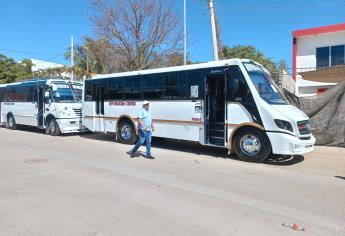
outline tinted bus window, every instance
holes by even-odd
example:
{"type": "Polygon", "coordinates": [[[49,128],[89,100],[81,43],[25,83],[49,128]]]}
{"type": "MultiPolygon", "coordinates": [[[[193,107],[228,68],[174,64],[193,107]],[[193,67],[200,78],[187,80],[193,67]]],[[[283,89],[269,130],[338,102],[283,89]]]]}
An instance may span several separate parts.
{"type": "Polygon", "coordinates": [[[164,77],[162,76],[156,75],[154,76],[144,76],[143,78],[142,85],[143,97],[144,99],[153,100],[161,99],[163,94],[162,91],[164,91],[164,77]]]}
{"type": "Polygon", "coordinates": [[[191,97],[195,98],[202,99],[204,96],[204,83],[205,83],[202,71],[200,70],[196,70],[198,71],[191,71],[189,74],[189,94],[191,91],[193,85],[194,87],[194,93],[198,93],[197,94],[190,94],[191,97]],[[195,96],[196,95],[196,98],[195,96]]]}
{"type": "Polygon", "coordinates": [[[114,78],[109,80],[109,88],[108,86],[109,93],[108,91],[109,99],[112,100],[121,99],[123,98],[124,80],[123,78],[114,78]]]}
{"type": "Polygon", "coordinates": [[[246,101],[249,91],[244,77],[239,67],[237,66],[231,66],[229,71],[228,86],[228,98],[230,101],[239,102],[246,101]]]}
{"type": "Polygon", "coordinates": [[[84,100],[87,101],[92,101],[93,95],[92,97],[93,93],[93,86],[91,82],[92,81],[85,81],[85,91],[84,95],[85,93],[84,98],[85,96],[84,100]]]}
{"type": "Polygon", "coordinates": [[[140,92],[141,84],[141,77],[125,77],[124,79],[125,83],[124,96],[125,99],[141,99],[141,90],[140,92]]]}

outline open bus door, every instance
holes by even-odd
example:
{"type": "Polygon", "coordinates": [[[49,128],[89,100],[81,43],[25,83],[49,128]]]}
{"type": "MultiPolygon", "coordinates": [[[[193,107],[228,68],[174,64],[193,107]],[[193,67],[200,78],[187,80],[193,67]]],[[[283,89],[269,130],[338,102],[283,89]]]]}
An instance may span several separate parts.
{"type": "Polygon", "coordinates": [[[225,146],[226,142],[226,126],[225,122],[226,112],[226,74],[218,74],[214,75],[207,76],[206,81],[206,90],[205,103],[206,107],[205,112],[205,143],[220,146],[225,146]]]}

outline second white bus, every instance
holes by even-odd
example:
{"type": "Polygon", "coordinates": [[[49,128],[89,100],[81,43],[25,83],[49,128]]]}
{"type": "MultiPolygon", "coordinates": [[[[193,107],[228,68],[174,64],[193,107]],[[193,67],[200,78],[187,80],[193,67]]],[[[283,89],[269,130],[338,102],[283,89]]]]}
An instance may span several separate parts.
{"type": "Polygon", "coordinates": [[[274,84],[268,71],[262,66],[254,61],[241,59],[230,59],[221,61],[166,68],[102,75],[86,80],[84,84],[83,109],[83,124],[92,131],[103,132],[115,132],[118,140],[123,143],[132,144],[137,140],[137,111],[142,105],[142,100],[150,100],[156,130],[152,136],[199,142],[201,144],[228,148],[230,152],[234,152],[244,161],[262,162],[271,154],[289,155],[302,154],[314,150],[315,139],[310,130],[309,119],[302,111],[289,104],[274,84]]]}
{"type": "Polygon", "coordinates": [[[47,134],[56,136],[62,133],[80,132],[88,130],[82,124],[82,92],[83,84],[80,82],[57,79],[35,78],[35,79],[0,85],[0,122],[5,123],[7,128],[14,129],[19,125],[35,126],[42,129],[46,129],[47,134]]]}

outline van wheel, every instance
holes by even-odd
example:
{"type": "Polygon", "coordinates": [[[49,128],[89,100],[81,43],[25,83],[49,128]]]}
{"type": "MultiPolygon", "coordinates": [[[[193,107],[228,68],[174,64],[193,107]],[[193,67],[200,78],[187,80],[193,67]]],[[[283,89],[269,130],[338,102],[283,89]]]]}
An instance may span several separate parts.
{"type": "Polygon", "coordinates": [[[234,139],[234,150],[236,154],[241,160],[249,162],[261,162],[265,160],[269,156],[271,152],[271,145],[269,140],[265,134],[261,131],[256,129],[251,129],[247,128],[239,131],[236,135],[234,139]]]}
{"type": "Polygon", "coordinates": [[[13,130],[17,128],[16,122],[14,117],[11,113],[11,115],[9,115],[7,119],[6,128],[11,129],[13,130]]]}
{"type": "Polygon", "coordinates": [[[120,142],[126,144],[134,144],[136,140],[137,137],[135,129],[132,123],[128,120],[125,120],[120,123],[118,131],[119,133],[117,134],[120,142]]]}
{"type": "Polygon", "coordinates": [[[59,127],[55,119],[51,119],[48,126],[48,134],[50,134],[52,136],[57,136],[61,134],[59,127]]]}

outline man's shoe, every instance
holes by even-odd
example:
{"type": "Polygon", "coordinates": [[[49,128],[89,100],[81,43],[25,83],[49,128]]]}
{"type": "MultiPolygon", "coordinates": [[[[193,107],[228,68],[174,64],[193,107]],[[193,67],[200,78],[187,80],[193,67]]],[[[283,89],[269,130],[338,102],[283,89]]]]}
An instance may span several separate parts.
{"type": "Polygon", "coordinates": [[[149,155],[145,157],[148,159],[154,159],[156,158],[151,155],[149,155]]]}
{"type": "Polygon", "coordinates": [[[132,151],[128,151],[127,154],[130,155],[130,158],[134,158],[135,157],[135,153],[131,150],[132,151]]]}

